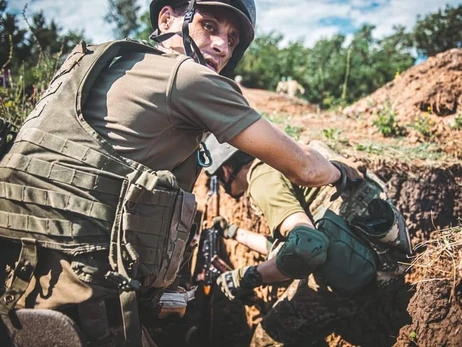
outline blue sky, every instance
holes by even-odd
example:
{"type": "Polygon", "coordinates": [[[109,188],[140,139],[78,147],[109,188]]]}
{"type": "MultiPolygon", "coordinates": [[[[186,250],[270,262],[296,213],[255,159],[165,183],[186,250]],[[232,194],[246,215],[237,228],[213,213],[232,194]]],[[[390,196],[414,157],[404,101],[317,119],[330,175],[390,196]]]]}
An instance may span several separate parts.
{"type": "MultiPolygon", "coordinates": [[[[339,32],[349,36],[363,24],[368,23],[375,25],[374,35],[378,38],[392,34],[394,25],[403,25],[408,28],[413,28],[417,15],[424,16],[448,5],[455,6],[462,4],[462,0],[256,0],[257,12],[257,34],[268,33],[272,31],[283,34],[284,38],[283,44],[300,39],[308,46],[312,46],[315,42],[322,38],[327,38],[339,32]]],[[[43,9],[46,20],[54,19],[65,31],[71,29],[84,30],[85,35],[95,43],[104,42],[113,38],[111,27],[102,19],[107,12],[107,0],[8,0],[9,5],[8,10],[20,13],[27,3],[26,16],[43,9]]],[[[143,12],[148,9],[150,0],[137,0],[143,12]]]]}

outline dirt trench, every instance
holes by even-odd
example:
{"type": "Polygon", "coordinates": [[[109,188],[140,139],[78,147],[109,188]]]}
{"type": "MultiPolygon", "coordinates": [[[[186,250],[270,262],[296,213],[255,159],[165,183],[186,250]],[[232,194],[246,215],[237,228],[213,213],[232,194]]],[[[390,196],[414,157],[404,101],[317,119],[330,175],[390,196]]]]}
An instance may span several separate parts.
{"type": "MultiPolygon", "coordinates": [[[[368,164],[368,168],[378,175],[387,185],[391,198],[406,218],[414,246],[430,238],[446,227],[456,225],[462,213],[462,164],[451,164],[437,167],[429,165],[413,164],[406,162],[378,160],[373,161],[363,158],[368,164]]],[[[377,300],[372,304],[363,308],[354,315],[331,324],[321,334],[324,339],[315,346],[390,346],[396,343],[401,328],[412,323],[412,319],[407,310],[408,304],[416,289],[411,284],[415,279],[411,273],[407,278],[406,283],[396,284],[394,290],[380,291],[377,300]]],[[[254,329],[277,299],[281,296],[289,283],[285,283],[278,287],[268,286],[258,292],[259,299],[255,306],[249,307],[229,302],[218,293],[215,298],[214,330],[212,340],[212,346],[248,346],[254,329]]],[[[220,214],[242,227],[265,234],[270,234],[264,217],[257,215],[250,206],[247,198],[243,197],[237,201],[229,197],[220,190],[220,214]]],[[[259,254],[252,251],[232,240],[223,240],[226,251],[224,259],[234,268],[261,262],[265,259],[259,254]]],[[[204,210],[208,189],[208,178],[202,174],[196,184],[195,193],[198,199],[200,210],[204,210]]]]}

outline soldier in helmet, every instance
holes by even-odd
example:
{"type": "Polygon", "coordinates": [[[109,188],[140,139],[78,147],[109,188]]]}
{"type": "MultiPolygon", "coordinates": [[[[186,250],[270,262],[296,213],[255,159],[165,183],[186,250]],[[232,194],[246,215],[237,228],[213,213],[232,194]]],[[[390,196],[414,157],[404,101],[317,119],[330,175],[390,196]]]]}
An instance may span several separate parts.
{"type": "MultiPolygon", "coordinates": [[[[137,303],[154,308],[166,287],[173,285],[189,239],[196,208],[194,196],[190,193],[201,168],[208,164],[206,148],[200,149],[201,137],[207,132],[214,133],[220,142],[227,142],[267,163],[298,184],[316,186],[334,183],[341,177],[341,171],[316,151],[302,148],[248,105],[235,81],[224,76],[231,73],[254,38],[256,12],[254,0],[152,0],[150,9],[155,47],[127,39],[91,46],[82,41],[71,53],[50,82],[49,87],[25,121],[13,144],[0,161],[0,207],[1,269],[8,269],[0,276],[7,278],[0,301],[0,312],[4,320],[9,320],[18,308],[52,309],[65,311],[77,321],[86,339],[96,345],[118,344],[141,345],[142,335],[137,303]]],[[[360,173],[351,168],[350,174],[361,177],[360,173]]]]}
{"type": "MultiPolygon", "coordinates": [[[[222,217],[215,217],[214,222],[223,237],[233,239],[250,248],[268,256],[267,260],[257,265],[247,266],[222,273],[217,280],[218,286],[228,299],[246,304],[252,303],[255,288],[288,280],[294,280],[282,296],[257,327],[252,340],[252,346],[276,346],[305,341],[313,342],[325,336],[325,328],[334,321],[353,314],[377,297],[377,288],[390,285],[391,281],[401,279],[405,268],[397,261],[403,261],[411,252],[408,232],[401,215],[389,200],[383,182],[370,172],[361,182],[354,182],[348,174],[334,186],[315,188],[305,187],[292,183],[281,173],[262,162],[228,144],[219,144],[214,136],[210,135],[205,141],[214,161],[205,172],[210,175],[216,175],[227,193],[236,199],[246,193],[256,211],[264,216],[271,232],[269,237],[241,228],[222,217]]],[[[363,164],[348,160],[328,149],[325,145],[316,142],[311,144],[330,158],[335,165],[360,168],[363,164]]]]}

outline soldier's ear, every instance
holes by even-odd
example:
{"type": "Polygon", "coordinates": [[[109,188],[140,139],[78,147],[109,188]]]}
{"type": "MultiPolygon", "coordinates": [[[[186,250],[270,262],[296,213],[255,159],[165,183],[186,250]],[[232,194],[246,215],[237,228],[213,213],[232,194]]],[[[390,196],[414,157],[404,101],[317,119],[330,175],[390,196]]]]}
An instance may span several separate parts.
{"type": "Polygon", "coordinates": [[[171,6],[164,6],[159,13],[158,20],[158,26],[160,31],[164,33],[167,32],[170,27],[170,23],[173,19],[173,10],[171,6]]]}

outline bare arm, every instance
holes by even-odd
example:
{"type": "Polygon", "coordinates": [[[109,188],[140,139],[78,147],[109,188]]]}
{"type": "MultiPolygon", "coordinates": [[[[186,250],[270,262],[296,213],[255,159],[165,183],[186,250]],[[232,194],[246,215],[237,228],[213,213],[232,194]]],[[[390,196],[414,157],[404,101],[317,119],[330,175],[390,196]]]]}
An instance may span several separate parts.
{"type": "Polygon", "coordinates": [[[296,184],[314,187],[318,187],[336,182],[340,177],[340,171],[318,152],[307,146],[302,147],[274,125],[263,118],[262,118],[236,136],[230,142],[233,146],[258,158],[282,173],[290,180],[296,184]]]}
{"type": "Polygon", "coordinates": [[[238,228],[236,235],[235,240],[249,248],[260,253],[264,255],[268,255],[268,240],[266,236],[262,234],[256,233],[242,228],[238,228]]]}

